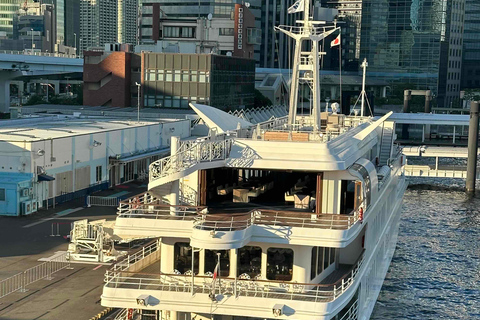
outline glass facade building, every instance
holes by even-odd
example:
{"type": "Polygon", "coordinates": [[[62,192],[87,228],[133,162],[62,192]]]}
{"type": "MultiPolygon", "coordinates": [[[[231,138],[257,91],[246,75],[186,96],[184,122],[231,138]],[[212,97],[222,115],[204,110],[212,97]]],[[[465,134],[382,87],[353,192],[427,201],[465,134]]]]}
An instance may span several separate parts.
{"type": "Polygon", "coordinates": [[[362,6],[360,58],[367,58],[369,65],[369,75],[381,77],[391,82],[408,83],[414,88],[423,89],[431,89],[437,97],[439,107],[449,107],[459,96],[460,84],[463,28],[464,0],[364,0],[362,6]]]}
{"type": "Polygon", "coordinates": [[[4,32],[7,37],[12,38],[13,34],[13,19],[20,7],[25,1],[19,0],[0,0],[0,32],[4,32]]]}
{"type": "Polygon", "coordinates": [[[462,88],[480,88],[480,0],[465,0],[465,15],[464,28],[463,53],[462,88]]]}
{"type": "Polygon", "coordinates": [[[142,89],[144,99],[142,104],[146,107],[171,108],[181,108],[188,109],[188,102],[204,104],[223,109],[235,108],[239,106],[252,107],[254,102],[255,64],[254,60],[210,54],[182,54],[160,53],[142,53],[143,69],[142,89]]]}

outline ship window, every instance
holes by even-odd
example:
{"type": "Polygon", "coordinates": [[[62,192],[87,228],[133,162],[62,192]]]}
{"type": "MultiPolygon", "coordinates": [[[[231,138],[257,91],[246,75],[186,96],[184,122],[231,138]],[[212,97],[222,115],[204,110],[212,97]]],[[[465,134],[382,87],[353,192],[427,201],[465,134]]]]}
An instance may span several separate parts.
{"type": "Polygon", "coordinates": [[[365,194],[364,207],[367,208],[369,207],[371,196],[371,183],[370,178],[368,172],[365,167],[357,163],[356,163],[351,166],[351,170],[354,170],[358,172],[363,178],[364,182],[365,194]]]}
{"type": "Polygon", "coordinates": [[[333,263],[335,262],[335,248],[312,247],[311,268],[311,279],[313,279],[320,274],[333,263]]]}
{"type": "Polygon", "coordinates": [[[293,268],[293,249],[273,248],[269,248],[267,251],[267,279],[271,280],[288,281],[292,280],[293,268]]]}
{"type": "Polygon", "coordinates": [[[325,248],[321,247],[318,247],[317,262],[317,275],[321,273],[323,270],[323,260],[325,248]]]}
{"type": "Polygon", "coordinates": [[[261,273],[261,261],[262,249],[259,247],[248,246],[238,249],[238,264],[237,275],[246,274],[253,278],[261,273]]]}
{"type": "MultiPolygon", "coordinates": [[[[189,245],[189,243],[175,243],[174,248],[174,265],[176,266],[173,268],[183,274],[186,272],[191,270],[192,264],[192,249],[189,245]]],[[[195,273],[199,273],[199,253],[195,251],[194,256],[195,256],[194,269],[195,273]]]]}
{"type": "Polygon", "coordinates": [[[209,272],[213,273],[217,264],[218,260],[217,253],[220,253],[220,276],[226,277],[229,276],[230,262],[230,250],[205,250],[205,263],[204,265],[205,273],[209,272]]]}

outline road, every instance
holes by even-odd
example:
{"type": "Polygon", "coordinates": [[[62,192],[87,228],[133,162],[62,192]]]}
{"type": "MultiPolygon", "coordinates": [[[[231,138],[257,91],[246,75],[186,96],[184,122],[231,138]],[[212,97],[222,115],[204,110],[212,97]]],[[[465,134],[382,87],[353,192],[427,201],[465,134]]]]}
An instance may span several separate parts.
{"type": "MultiPolygon", "coordinates": [[[[28,286],[28,292],[16,292],[0,299],[0,320],[8,320],[38,319],[45,320],[84,320],[89,319],[105,309],[100,304],[104,276],[107,266],[92,264],[75,264],[72,270],[62,270],[54,274],[53,280],[40,280],[28,286]]],[[[84,199],[57,206],[55,209],[41,211],[31,216],[19,217],[1,217],[0,245],[0,280],[4,279],[41,263],[39,259],[51,256],[58,251],[66,251],[68,247],[68,241],[64,238],[70,231],[70,223],[76,220],[87,219],[94,220],[101,219],[114,220],[116,216],[116,207],[98,207],[84,208],[84,199]],[[51,236],[52,223],[60,223],[60,236],[51,236]]],[[[127,197],[145,191],[145,185],[129,184],[119,189],[105,191],[99,195],[108,195],[124,191],[128,192],[127,197]]]]}

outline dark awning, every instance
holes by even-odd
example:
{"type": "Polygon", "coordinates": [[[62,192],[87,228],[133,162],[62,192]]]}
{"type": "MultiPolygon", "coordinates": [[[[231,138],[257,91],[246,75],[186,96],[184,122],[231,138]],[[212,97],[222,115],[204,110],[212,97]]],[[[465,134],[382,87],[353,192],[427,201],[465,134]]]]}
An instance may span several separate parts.
{"type": "Polygon", "coordinates": [[[41,174],[39,175],[38,176],[38,182],[43,181],[51,181],[55,180],[55,178],[51,176],[45,174],[41,174]]]}

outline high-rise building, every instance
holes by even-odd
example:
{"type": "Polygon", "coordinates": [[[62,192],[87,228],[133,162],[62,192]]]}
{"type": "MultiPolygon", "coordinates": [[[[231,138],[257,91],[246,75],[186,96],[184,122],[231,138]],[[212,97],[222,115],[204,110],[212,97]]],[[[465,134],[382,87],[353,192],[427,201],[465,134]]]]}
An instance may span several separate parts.
{"type": "Polygon", "coordinates": [[[341,47],[342,53],[342,70],[347,71],[357,71],[359,67],[360,51],[360,40],[362,16],[362,0],[319,0],[316,5],[326,8],[333,8],[338,10],[338,21],[339,19],[342,34],[341,37],[341,46],[338,46],[331,50],[329,42],[328,41],[324,51],[328,53],[324,58],[324,68],[328,70],[339,70],[339,65],[338,61],[340,57],[338,51],[341,47]]]}
{"type": "Polygon", "coordinates": [[[117,27],[117,42],[122,43],[135,44],[137,43],[138,21],[138,0],[118,0],[118,4],[117,27]]]}
{"type": "Polygon", "coordinates": [[[118,5],[116,0],[80,0],[80,33],[79,48],[83,51],[95,48],[101,48],[106,43],[113,43],[117,41],[117,13],[118,5]]]}
{"type": "Polygon", "coordinates": [[[465,0],[465,11],[463,43],[463,58],[462,85],[462,89],[475,88],[480,88],[480,9],[480,1],[476,0],[465,0]]]}
{"type": "Polygon", "coordinates": [[[14,17],[17,13],[24,1],[20,0],[0,0],[0,30],[1,36],[11,38],[13,37],[13,21],[14,17]]]}
{"type": "Polygon", "coordinates": [[[65,0],[65,22],[64,26],[65,30],[65,39],[64,41],[65,45],[76,48],[78,48],[79,44],[80,32],[80,0],[65,0]]]}
{"type": "Polygon", "coordinates": [[[407,83],[412,85],[412,89],[431,89],[437,97],[438,107],[448,107],[459,97],[462,49],[464,0],[441,0],[425,1],[415,0],[411,1],[397,0],[363,0],[362,7],[362,13],[360,47],[360,59],[367,58],[369,65],[369,76],[381,77],[393,83],[407,83]]]}

